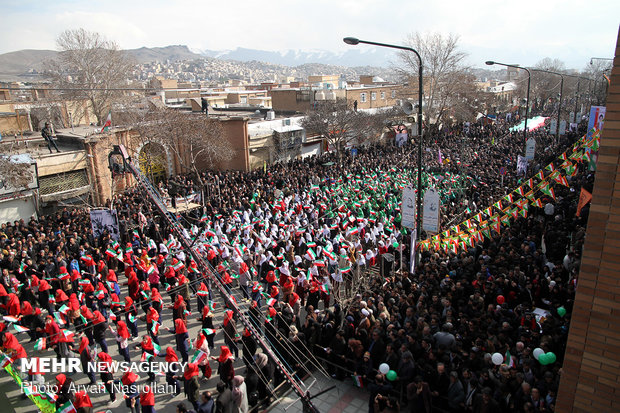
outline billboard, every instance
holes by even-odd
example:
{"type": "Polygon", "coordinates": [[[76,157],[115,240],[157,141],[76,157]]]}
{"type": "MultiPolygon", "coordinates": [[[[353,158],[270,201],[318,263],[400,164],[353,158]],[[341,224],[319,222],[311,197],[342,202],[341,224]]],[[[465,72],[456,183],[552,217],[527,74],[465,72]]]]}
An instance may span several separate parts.
{"type": "Polygon", "coordinates": [[[423,205],[423,222],[422,226],[424,230],[430,233],[435,233],[439,232],[440,203],[439,192],[434,188],[428,188],[425,193],[423,205]]]}
{"type": "Polygon", "coordinates": [[[403,189],[402,206],[401,208],[402,212],[402,220],[401,222],[402,226],[411,229],[415,229],[416,207],[416,193],[413,187],[408,186],[403,189]]]}

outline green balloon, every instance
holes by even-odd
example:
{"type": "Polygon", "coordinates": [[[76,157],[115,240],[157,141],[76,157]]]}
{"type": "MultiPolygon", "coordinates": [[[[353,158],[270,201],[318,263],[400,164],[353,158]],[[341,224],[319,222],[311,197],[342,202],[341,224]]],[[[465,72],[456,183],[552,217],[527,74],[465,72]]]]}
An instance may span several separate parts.
{"type": "Polygon", "coordinates": [[[553,364],[556,360],[557,359],[555,354],[552,352],[548,352],[550,353],[546,353],[546,356],[547,364],[553,364]]]}
{"type": "Polygon", "coordinates": [[[560,306],[557,310],[558,315],[561,317],[563,317],[566,313],[566,309],[562,306],[560,306]]]}
{"type": "Polygon", "coordinates": [[[547,365],[548,363],[548,358],[547,354],[549,353],[544,353],[539,355],[538,360],[541,365],[547,365]]]}
{"type": "Polygon", "coordinates": [[[389,381],[393,381],[396,380],[397,376],[397,374],[394,370],[390,370],[386,375],[386,376],[389,381]]]}

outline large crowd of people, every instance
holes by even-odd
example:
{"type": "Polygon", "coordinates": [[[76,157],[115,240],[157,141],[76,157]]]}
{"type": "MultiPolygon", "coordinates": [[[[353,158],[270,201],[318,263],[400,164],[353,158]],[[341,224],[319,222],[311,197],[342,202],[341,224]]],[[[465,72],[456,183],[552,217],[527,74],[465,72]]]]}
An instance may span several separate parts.
{"type": "MultiPolygon", "coordinates": [[[[356,155],[331,153],[277,164],[252,172],[228,171],[176,176],[160,185],[161,194],[195,195],[203,207],[178,214],[184,234],[234,297],[261,335],[292,370],[320,370],[340,380],[352,378],[369,392],[369,411],[454,412],[551,412],[555,403],[588,213],[587,206],[576,216],[580,189],[592,190],[594,177],[586,163],[574,162],[576,171],[536,206],[465,249],[423,248],[415,272],[410,272],[411,231],[401,227],[401,190],[416,178],[416,145],[375,144],[359,148],[356,155]]],[[[243,412],[274,399],[273,389],[286,379],[232,310],[225,308],[228,301],[200,271],[195,262],[141,188],[136,187],[116,196],[112,203],[118,215],[118,238],[106,231],[94,235],[87,209],[67,209],[35,219],[0,225],[0,299],[2,350],[15,361],[29,356],[9,326],[25,327],[32,342],[40,343],[43,337],[60,359],[77,353],[84,364],[90,361],[130,360],[130,350],[138,348],[143,360],[155,356],[189,363],[182,374],[167,373],[165,380],[179,392],[183,386],[190,407],[179,405],[178,410],[243,412]],[[210,376],[217,366],[218,384],[209,389],[197,378],[210,376]],[[245,376],[235,374],[235,360],[243,360],[245,376]],[[173,335],[174,345],[159,348],[161,338],[173,335]],[[167,317],[172,330],[157,330],[167,317]],[[225,345],[214,348],[217,338],[223,338],[225,345]],[[187,332],[198,325],[196,339],[187,332]],[[116,341],[118,352],[108,346],[116,341]]],[[[509,132],[507,122],[460,125],[427,138],[424,160],[424,183],[440,190],[442,230],[483,211],[553,162],[579,138],[575,134],[556,139],[543,130],[531,132],[538,144],[537,154],[526,174],[516,172],[516,156],[524,147],[522,132],[509,132]]],[[[61,407],[70,400],[81,413],[93,406],[86,393],[74,394],[68,390],[71,377],[55,376],[60,389],[54,404],[61,407]]],[[[153,394],[146,391],[122,394],[130,411],[156,411],[153,394]]],[[[102,372],[100,379],[115,402],[114,380],[133,384],[138,378],[130,372],[102,372]]],[[[21,372],[32,380],[44,379],[35,372],[21,372]]],[[[147,381],[157,380],[152,371],[147,381]]]]}

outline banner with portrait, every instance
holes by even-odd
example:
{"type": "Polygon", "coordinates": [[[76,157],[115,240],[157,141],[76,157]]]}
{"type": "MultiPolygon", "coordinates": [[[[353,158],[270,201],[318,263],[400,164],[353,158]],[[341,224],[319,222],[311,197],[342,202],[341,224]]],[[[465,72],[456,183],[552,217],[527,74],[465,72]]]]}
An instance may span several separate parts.
{"type": "Polygon", "coordinates": [[[119,241],[120,239],[120,235],[118,225],[117,214],[116,210],[102,209],[90,211],[91,223],[94,238],[98,238],[106,231],[110,234],[112,239],[119,241]]]}

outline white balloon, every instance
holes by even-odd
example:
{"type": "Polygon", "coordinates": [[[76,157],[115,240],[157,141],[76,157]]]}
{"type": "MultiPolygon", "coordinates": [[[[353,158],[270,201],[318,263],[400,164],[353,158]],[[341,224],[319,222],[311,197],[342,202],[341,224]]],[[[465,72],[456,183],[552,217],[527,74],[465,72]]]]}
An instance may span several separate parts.
{"type": "Polygon", "coordinates": [[[533,355],[536,360],[538,360],[540,355],[543,354],[544,354],[544,350],[540,348],[535,348],[533,351],[533,355]]]}
{"type": "Polygon", "coordinates": [[[382,363],[381,365],[380,363],[379,369],[380,373],[385,374],[387,374],[388,373],[390,369],[388,364],[386,363],[382,363]]]}
{"type": "Polygon", "coordinates": [[[492,360],[493,364],[497,365],[501,365],[503,363],[504,359],[504,357],[499,353],[494,353],[492,356],[492,360]]]}

